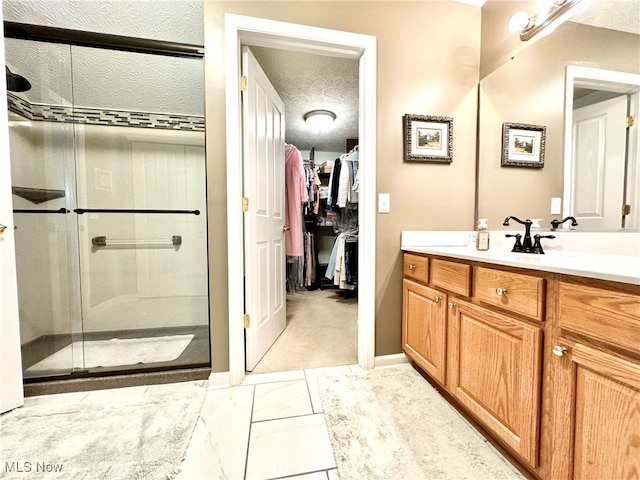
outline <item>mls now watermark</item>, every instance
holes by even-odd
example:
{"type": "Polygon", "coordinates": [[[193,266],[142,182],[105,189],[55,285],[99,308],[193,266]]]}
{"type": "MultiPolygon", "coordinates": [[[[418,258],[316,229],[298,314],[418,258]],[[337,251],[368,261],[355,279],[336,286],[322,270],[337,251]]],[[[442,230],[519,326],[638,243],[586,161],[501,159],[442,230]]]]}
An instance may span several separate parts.
{"type": "Polygon", "coordinates": [[[37,461],[33,462],[29,461],[5,461],[4,470],[5,473],[58,473],[62,472],[63,464],[59,464],[42,461],[37,461]]]}

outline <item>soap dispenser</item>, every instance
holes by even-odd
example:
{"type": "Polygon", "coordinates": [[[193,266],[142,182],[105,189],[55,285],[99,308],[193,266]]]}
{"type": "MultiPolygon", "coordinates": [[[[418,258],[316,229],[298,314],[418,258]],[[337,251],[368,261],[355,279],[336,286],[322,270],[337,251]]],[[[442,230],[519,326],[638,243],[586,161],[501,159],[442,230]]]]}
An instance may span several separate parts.
{"type": "Polygon", "coordinates": [[[489,250],[490,239],[486,217],[479,220],[477,233],[476,238],[476,249],[479,251],[485,251],[489,250]]]}

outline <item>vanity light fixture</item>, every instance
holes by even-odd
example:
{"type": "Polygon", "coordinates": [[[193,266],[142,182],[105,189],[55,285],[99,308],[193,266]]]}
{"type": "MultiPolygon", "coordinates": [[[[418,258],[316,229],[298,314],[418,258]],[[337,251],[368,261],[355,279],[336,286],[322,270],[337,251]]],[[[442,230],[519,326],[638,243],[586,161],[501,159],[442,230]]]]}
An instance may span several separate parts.
{"type": "Polygon", "coordinates": [[[555,0],[547,6],[534,15],[525,19],[521,12],[516,13],[511,19],[509,23],[510,28],[516,30],[520,27],[520,41],[528,41],[545,29],[552,29],[566,20],[572,14],[576,12],[571,10],[584,0],[555,0]]]}
{"type": "Polygon", "coordinates": [[[326,110],[314,110],[306,113],[303,117],[307,125],[312,129],[317,131],[321,131],[326,130],[331,127],[333,123],[336,118],[336,114],[330,111],[326,110]]]}

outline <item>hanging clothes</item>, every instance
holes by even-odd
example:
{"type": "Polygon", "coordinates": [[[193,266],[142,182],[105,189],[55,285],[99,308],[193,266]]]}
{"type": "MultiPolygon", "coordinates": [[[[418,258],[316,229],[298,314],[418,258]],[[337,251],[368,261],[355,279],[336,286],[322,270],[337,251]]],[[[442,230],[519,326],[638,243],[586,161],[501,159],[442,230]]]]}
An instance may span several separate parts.
{"type": "Polygon", "coordinates": [[[329,279],[333,281],[333,284],[341,289],[354,290],[357,284],[357,273],[358,265],[357,246],[358,236],[354,231],[340,233],[336,238],[325,275],[329,279]]]}
{"type": "Polygon", "coordinates": [[[303,237],[302,204],[309,200],[306,184],[304,167],[301,153],[295,146],[286,144],[285,149],[285,225],[289,228],[285,232],[286,256],[303,256],[304,251],[303,246],[303,237]]]}

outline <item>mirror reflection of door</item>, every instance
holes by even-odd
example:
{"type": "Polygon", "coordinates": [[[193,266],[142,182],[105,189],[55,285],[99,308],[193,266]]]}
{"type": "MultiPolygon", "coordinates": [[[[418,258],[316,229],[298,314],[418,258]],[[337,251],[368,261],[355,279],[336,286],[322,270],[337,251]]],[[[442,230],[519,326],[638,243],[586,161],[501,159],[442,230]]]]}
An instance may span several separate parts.
{"type": "MultiPolygon", "coordinates": [[[[571,208],[574,216],[582,227],[597,228],[619,228],[623,226],[623,214],[622,209],[625,178],[627,95],[618,95],[617,97],[575,109],[573,113],[573,164],[571,208]]],[[[598,91],[590,95],[598,95],[598,91]]]]}

